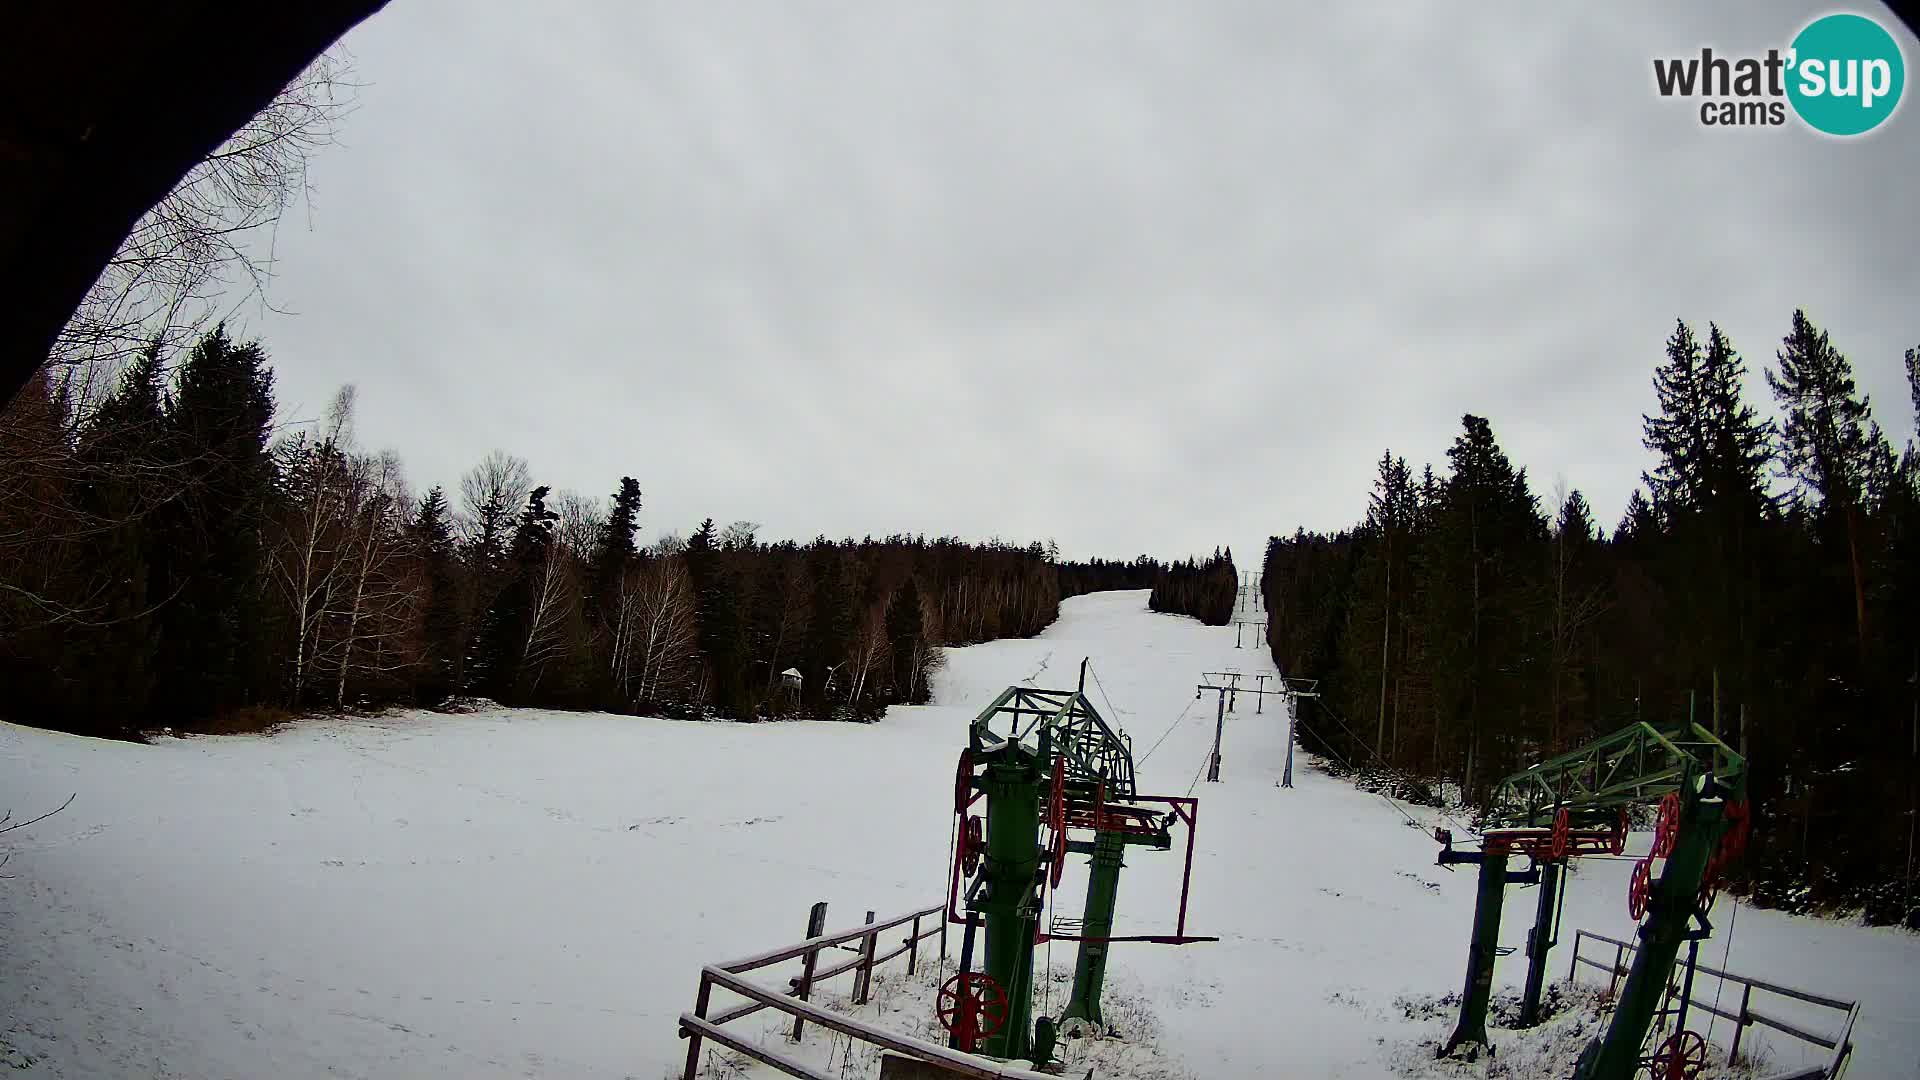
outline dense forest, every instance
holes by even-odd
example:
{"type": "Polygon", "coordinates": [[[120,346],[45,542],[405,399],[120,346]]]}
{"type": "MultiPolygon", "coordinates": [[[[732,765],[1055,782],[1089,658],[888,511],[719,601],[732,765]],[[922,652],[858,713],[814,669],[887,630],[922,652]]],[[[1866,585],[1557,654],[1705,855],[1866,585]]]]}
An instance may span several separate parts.
{"type": "Polygon", "coordinates": [[[1095,558],[1083,563],[1061,562],[1052,551],[1049,543],[1049,557],[1055,562],[1061,599],[1099,591],[1152,589],[1169,567],[1144,554],[1129,562],[1111,561],[1095,558]]]}
{"type": "MultiPolygon", "coordinates": [[[[1895,451],[1828,335],[1797,311],[1765,377],[1781,419],[1767,421],[1746,397],[1747,366],[1724,332],[1678,323],[1653,374],[1658,410],[1640,420],[1655,463],[1609,535],[1579,490],[1542,497],[1499,445],[1488,419],[1467,415],[1440,471],[1384,453],[1364,521],[1333,535],[1300,532],[1270,541],[1263,566],[1271,648],[1283,672],[1321,679],[1322,703],[1301,705],[1303,738],[1340,760],[1460,783],[1471,799],[1527,763],[1640,719],[1663,726],[1694,718],[1749,755],[1756,833],[1744,884],[1758,901],[1794,908],[1864,908],[1871,920],[1920,926],[1920,898],[1913,890],[1916,789],[1920,760],[1920,450],[1895,451]]],[[[1920,418],[1920,351],[1907,352],[1906,370],[1920,418]]]]}
{"type": "Polygon", "coordinates": [[[1229,547],[1224,552],[1218,549],[1205,561],[1193,559],[1173,563],[1154,578],[1148,606],[1153,611],[1191,616],[1208,625],[1223,626],[1231,620],[1239,590],[1238,574],[1229,547]]]}
{"type": "Polygon", "coordinates": [[[149,347],[97,401],[46,375],[15,397],[0,423],[0,671],[9,718],[88,733],[125,736],[156,727],[221,731],[256,727],[299,710],[489,698],[505,703],[705,717],[872,719],[890,702],[925,702],[940,646],[1035,634],[1055,619],[1060,597],[1105,588],[1147,588],[1164,570],[1155,560],[1062,562],[1051,545],[915,538],[764,543],[752,523],[701,522],[688,534],[641,547],[642,488],[629,476],[602,500],[537,485],[525,461],[496,451],[462,477],[457,489],[411,494],[396,456],[362,451],[353,434],[353,392],[344,389],[317,427],[276,431],[272,373],[263,348],[214,330],[173,363],[149,347]]]}

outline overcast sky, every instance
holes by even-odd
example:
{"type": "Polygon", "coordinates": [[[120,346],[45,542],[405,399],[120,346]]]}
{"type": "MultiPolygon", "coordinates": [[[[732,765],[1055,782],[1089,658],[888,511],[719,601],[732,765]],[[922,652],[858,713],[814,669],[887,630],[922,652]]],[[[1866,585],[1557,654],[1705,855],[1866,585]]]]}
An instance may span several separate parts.
{"type": "Polygon", "coordinates": [[[346,39],[362,89],[340,143],[312,162],[313,205],[282,225],[273,302],[295,314],[247,313],[276,361],[283,418],[317,417],[339,383],[357,384],[362,442],[400,451],[416,487],[447,483],[494,447],[527,457],[539,482],[604,495],[631,473],[645,491],[644,535],[688,530],[703,517],[756,520],[775,538],[895,532],[1057,540],[1067,554],[1180,556],[1231,543],[1245,566],[1267,535],[1357,520],[1382,449],[1439,464],[1464,412],[1481,412],[1548,502],[1557,482],[1583,489],[1610,527],[1644,467],[1639,415],[1655,408],[1649,378],[1676,317],[1720,323],[1750,361],[1754,399],[1793,309],[1802,305],[1850,357],[1883,425],[1903,442],[1914,429],[1899,357],[1920,340],[1920,118],[1912,102],[1866,139],[1834,141],[1800,127],[1704,129],[1693,106],[1653,94],[1651,58],[1782,46],[1819,9],[1788,4],[1354,5],[1351,15],[1271,3],[900,3],[396,1],[346,39]]]}

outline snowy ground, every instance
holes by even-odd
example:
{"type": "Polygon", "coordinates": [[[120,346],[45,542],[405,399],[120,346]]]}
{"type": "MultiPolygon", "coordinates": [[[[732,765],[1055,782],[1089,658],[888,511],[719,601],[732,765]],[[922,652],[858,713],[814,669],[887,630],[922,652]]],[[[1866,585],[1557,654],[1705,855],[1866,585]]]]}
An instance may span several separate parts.
{"type": "MultiPolygon", "coordinates": [[[[831,927],[934,903],[943,895],[952,773],[968,717],[1009,682],[1069,687],[1083,654],[1094,658],[1093,699],[1133,735],[1141,763],[1142,791],[1183,795],[1196,780],[1212,736],[1213,702],[1192,697],[1202,670],[1269,671],[1261,651],[1233,648],[1233,632],[1145,612],[1142,592],[1075,598],[1043,637],[953,650],[933,706],[893,710],[880,725],[730,725],[525,711],[305,722],[273,736],[115,744],[0,725],[0,791],[19,817],[78,796],[64,813],[6,838],[13,855],[0,898],[0,1044],[26,1077],[664,1077],[684,1054],[673,1020],[691,1001],[699,965],[799,939],[810,901],[829,900],[831,927]]],[[[1202,807],[1189,928],[1224,940],[1181,948],[1135,945],[1115,954],[1113,984],[1158,1020],[1160,1052],[1197,1077],[1382,1077],[1427,1070],[1421,1043],[1444,1036],[1451,1019],[1415,1004],[1460,988],[1474,880],[1433,866],[1434,844],[1383,800],[1299,765],[1294,790],[1276,787],[1285,751],[1283,714],[1245,699],[1226,723],[1224,783],[1197,785],[1202,807]]],[[[1920,1077],[1920,938],[1727,906],[1733,970],[1864,1002],[1854,1077],[1920,1077]]],[[[1180,867],[1177,853],[1133,853],[1120,895],[1121,933],[1170,929],[1180,867]]],[[[1577,926],[1626,937],[1625,861],[1585,864],[1571,882],[1563,943],[1577,926]]],[[[1517,945],[1533,913],[1531,892],[1513,890],[1502,940],[1517,945]]],[[[1815,1059],[1785,1040],[1769,1040],[1775,1067],[1815,1059]]],[[[1525,967],[1518,952],[1501,962],[1500,985],[1516,987],[1525,967]]],[[[1728,941],[1723,932],[1702,951],[1717,966],[1728,941]]],[[[1554,977],[1565,977],[1567,944],[1555,952],[1554,977]]]]}

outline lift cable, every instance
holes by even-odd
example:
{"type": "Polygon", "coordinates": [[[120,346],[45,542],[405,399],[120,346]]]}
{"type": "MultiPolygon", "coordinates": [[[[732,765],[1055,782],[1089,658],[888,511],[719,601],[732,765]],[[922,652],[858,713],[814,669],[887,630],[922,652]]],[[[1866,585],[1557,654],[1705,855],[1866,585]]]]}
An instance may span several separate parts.
{"type": "MultiPolygon", "coordinates": [[[[1398,772],[1392,765],[1383,759],[1345,723],[1343,719],[1328,706],[1323,698],[1317,696],[1313,698],[1327,714],[1335,720],[1345,732],[1383,768],[1391,772],[1398,772]]],[[[1439,815],[1460,828],[1463,832],[1479,837],[1481,833],[1455,818],[1443,808],[1435,808],[1439,815]]],[[[1412,823],[1424,829],[1425,825],[1418,822],[1395,804],[1395,808],[1412,823]]],[[[1342,761],[1351,769],[1358,770],[1351,762],[1342,761]]],[[[1384,798],[1388,798],[1384,793],[1376,792],[1384,798]]]]}
{"type": "Polygon", "coordinates": [[[1106,691],[1098,675],[1097,671],[1089,660],[1087,665],[1088,670],[1101,694],[1103,699],[1107,704],[1116,724],[1120,723],[1121,712],[1114,704],[1106,691]]]}
{"type": "Polygon", "coordinates": [[[1191,797],[1212,758],[1212,748],[1209,747],[1189,787],[1187,796],[1191,797]]]}
{"type": "MultiPolygon", "coordinates": [[[[1047,934],[1045,958],[1045,968],[1042,980],[1042,1015],[1050,1014],[1050,995],[1053,972],[1051,949],[1055,928],[1054,924],[1055,912],[1055,889],[1049,887],[1046,892],[1046,914],[1047,934]]],[[[1062,852],[1063,858],[1065,853],[1063,847],[1062,852]]]]}
{"type": "Polygon", "coordinates": [[[1187,705],[1156,741],[1150,749],[1136,761],[1136,770],[1146,762],[1172,732],[1186,717],[1192,706],[1192,700],[1187,705]]]}
{"type": "Polygon", "coordinates": [[[1739,908],[1738,898],[1729,892],[1728,899],[1733,908],[1728,920],[1726,935],[1727,939],[1722,959],[1721,975],[1716,981],[1716,990],[1713,1008],[1709,1010],[1709,1023],[1705,1038],[1710,1045],[1720,1005],[1721,993],[1725,985],[1732,941],[1739,908]]]}
{"type": "MultiPolygon", "coordinates": [[[[965,829],[965,817],[963,812],[956,828],[950,832],[946,864],[946,876],[954,874],[956,836],[965,829]]],[[[942,946],[937,967],[938,985],[942,985],[945,978],[944,974],[946,957],[945,940],[945,929],[942,933],[942,946]]],[[[947,910],[942,910],[941,917],[944,924],[948,917],[947,910]]]]}
{"type": "MultiPolygon", "coordinates": [[[[1394,800],[1383,792],[1376,790],[1370,793],[1384,800],[1387,804],[1404,818],[1409,825],[1419,829],[1424,832],[1428,827],[1413,817],[1394,800]]],[[[1325,740],[1321,740],[1324,749],[1350,770],[1357,774],[1358,770],[1350,761],[1340,754],[1325,740]]],[[[1296,728],[1301,727],[1296,720],[1296,728]]]]}

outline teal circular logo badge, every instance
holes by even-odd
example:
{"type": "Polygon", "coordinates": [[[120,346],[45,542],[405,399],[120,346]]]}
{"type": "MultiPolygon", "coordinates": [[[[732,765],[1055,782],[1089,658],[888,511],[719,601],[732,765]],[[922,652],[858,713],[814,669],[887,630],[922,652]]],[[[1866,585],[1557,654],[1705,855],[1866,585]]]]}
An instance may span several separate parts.
{"type": "Polygon", "coordinates": [[[1904,59],[1898,44],[1889,32],[1873,20],[1856,14],[1844,13],[1824,16],[1805,26],[1791,43],[1787,95],[1797,114],[1814,129],[1834,136],[1853,136],[1869,132],[1893,115],[1904,90],[1904,59]]]}

